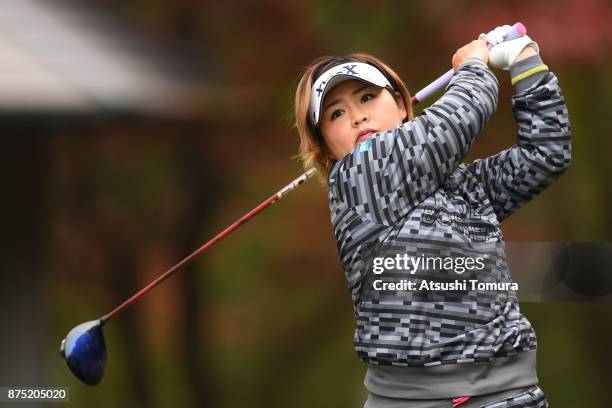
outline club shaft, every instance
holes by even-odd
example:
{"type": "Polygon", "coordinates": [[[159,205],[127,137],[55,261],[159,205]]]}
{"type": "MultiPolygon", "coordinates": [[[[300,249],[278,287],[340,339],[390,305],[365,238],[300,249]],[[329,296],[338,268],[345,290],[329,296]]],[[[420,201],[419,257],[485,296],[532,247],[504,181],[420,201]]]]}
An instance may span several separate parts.
{"type": "Polygon", "coordinates": [[[315,169],[310,169],[273,195],[254,208],[199,248],[168,270],[154,280],[117,307],[100,319],[101,324],[103,324],[115,316],[127,307],[136,301],[177,271],[185,267],[201,254],[262,211],[277,201],[315,174],[315,169]]]}

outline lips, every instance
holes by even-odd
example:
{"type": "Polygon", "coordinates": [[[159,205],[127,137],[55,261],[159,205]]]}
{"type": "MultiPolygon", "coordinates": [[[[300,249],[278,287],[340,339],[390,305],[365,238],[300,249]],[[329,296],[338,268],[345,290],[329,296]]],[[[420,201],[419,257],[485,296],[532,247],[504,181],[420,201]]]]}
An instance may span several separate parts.
{"type": "Polygon", "coordinates": [[[376,133],[376,130],[372,129],[366,129],[358,133],[357,140],[357,144],[361,143],[370,137],[375,133],[376,133]]]}

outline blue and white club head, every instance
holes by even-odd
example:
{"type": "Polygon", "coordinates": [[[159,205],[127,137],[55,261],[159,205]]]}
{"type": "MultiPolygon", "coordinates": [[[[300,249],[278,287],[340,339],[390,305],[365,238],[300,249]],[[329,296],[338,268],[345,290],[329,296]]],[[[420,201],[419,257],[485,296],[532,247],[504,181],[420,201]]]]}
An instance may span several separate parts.
{"type": "Polygon", "coordinates": [[[61,356],[65,359],[68,366],[74,375],[80,380],[86,384],[91,385],[97,385],[101,380],[104,374],[106,363],[106,349],[102,329],[102,323],[99,319],[80,324],[71,330],[63,341],[61,342],[60,351],[61,356]]]}

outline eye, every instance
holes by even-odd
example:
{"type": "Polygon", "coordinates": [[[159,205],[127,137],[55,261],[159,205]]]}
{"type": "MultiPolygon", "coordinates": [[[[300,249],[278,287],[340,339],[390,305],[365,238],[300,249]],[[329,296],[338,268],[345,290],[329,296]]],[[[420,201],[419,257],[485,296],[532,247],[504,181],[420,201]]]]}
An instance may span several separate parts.
{"type": "Polygon", "coordinates": [[[343,111],[341,110],[335,110],[331,115],[331,120],[333,120],[340,116],[341,115],[343,111]]]}
{"type": "Polygon", "coordinates": [[[361,102],[364,103],[374,98],[376,96],[372,94],[364,94],[361,98],[361,102]]]}

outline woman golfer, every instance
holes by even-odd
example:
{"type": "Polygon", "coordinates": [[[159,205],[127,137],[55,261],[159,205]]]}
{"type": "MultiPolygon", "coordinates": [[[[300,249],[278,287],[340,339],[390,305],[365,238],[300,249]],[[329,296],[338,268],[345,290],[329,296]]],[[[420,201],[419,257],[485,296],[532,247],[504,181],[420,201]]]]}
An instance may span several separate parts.
{"type": "Polygon", "coordinates": [[[364,383],[369,392],[365,407],[548,407],[548,401],[538,385],[536,366],[536,333],[528,320],[521,313],[507,264],[500,223],[549,186],[570,164],[571,146],[569,117],[556,76],[542,63],[538,45],[527,36],[503,43],[510,26],[502,26],[459,49],[451,59],[455,73],[442,98],[414,118],[408,91],[396,73],[377,58],[364,54],[320,58],[307,68],[298,85],[295,102],[296,124],[301,138],[300,153],[305,169],[315,165],[328,184],[331,222],[353,301],[356,320],[355,350],[368,367],[364,383]],[[497,108],[498,81],[486,64],[509,71],[516,93],[511,100],[518,129],[517,144],[497,154],[468,164],[461,161],[497,108]],[[487,42],[495,46],[489,52],[487,42]]]}

